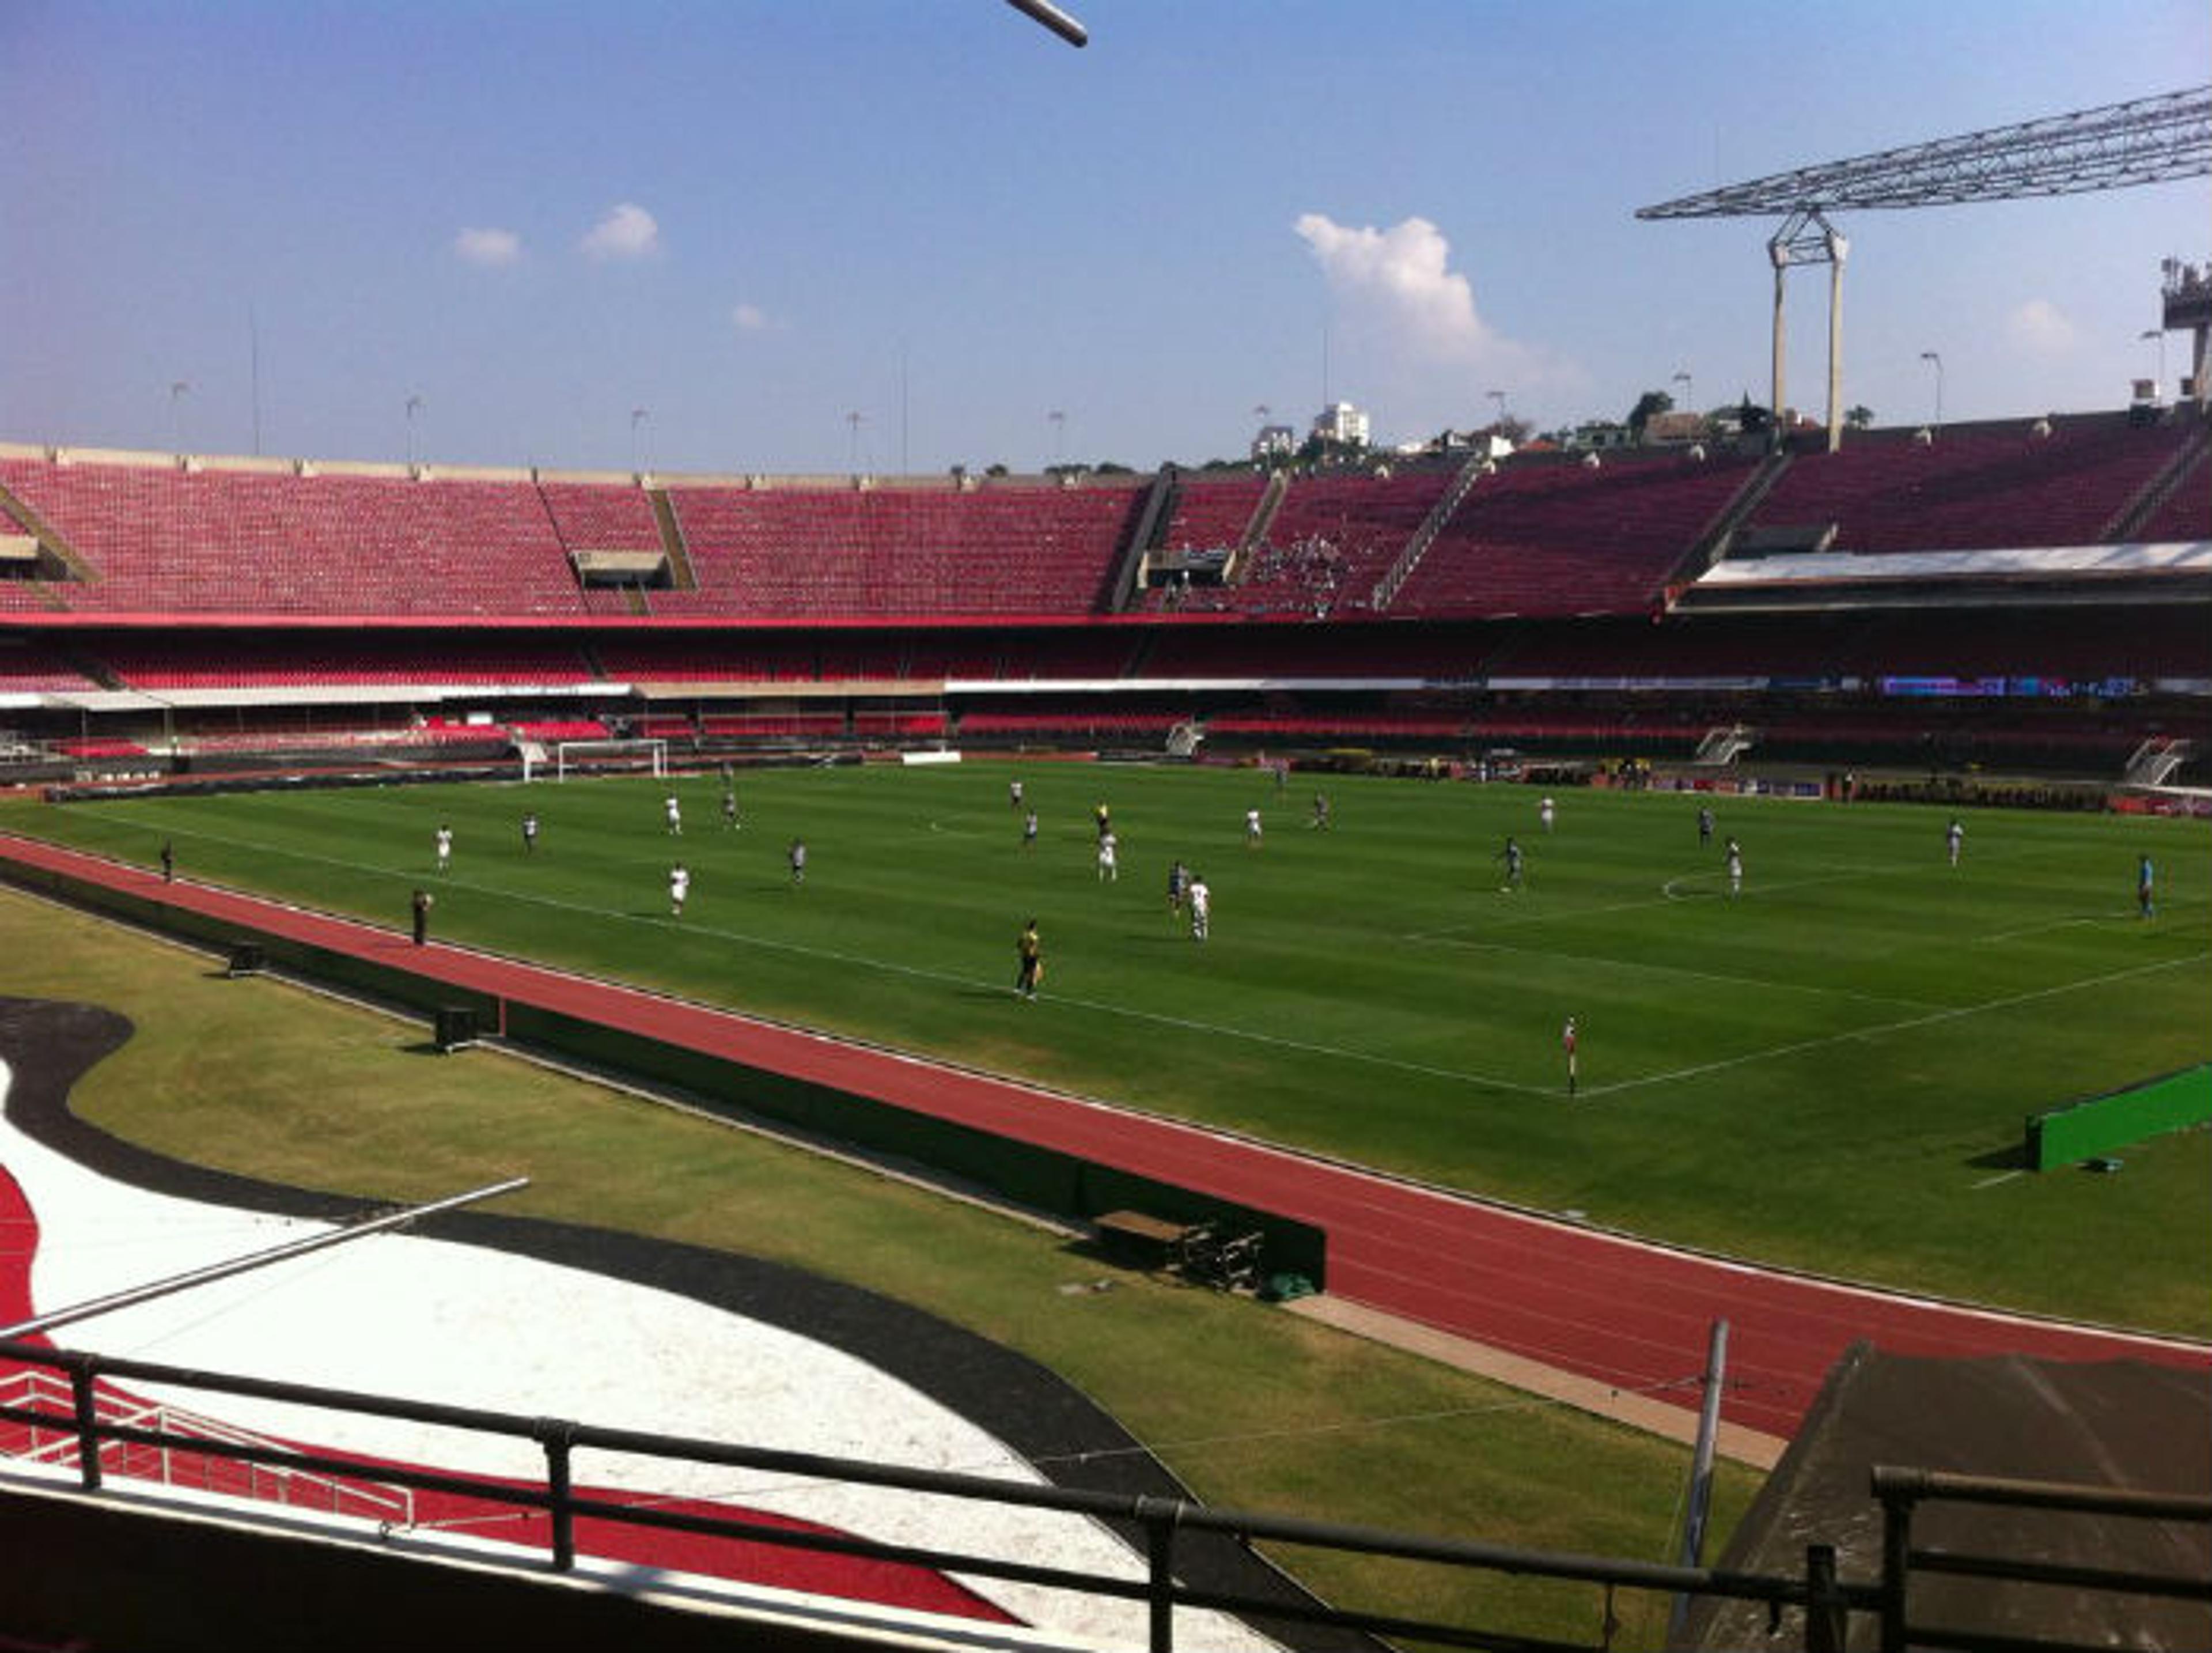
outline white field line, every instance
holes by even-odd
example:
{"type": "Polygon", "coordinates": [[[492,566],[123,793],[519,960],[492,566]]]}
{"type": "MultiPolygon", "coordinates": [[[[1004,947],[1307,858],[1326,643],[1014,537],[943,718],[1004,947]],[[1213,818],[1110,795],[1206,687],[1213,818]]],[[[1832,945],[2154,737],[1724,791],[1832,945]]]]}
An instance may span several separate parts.
{"type": "Polygon", "coordinates": [[[2109,923],[2124,920],[2133,921],[2133,915],[2117,912],[2106,915],[2077,916],[2048,921],[2002,932],[1972,938],[1967,945],[1980,945],[2006,941],[2063,927],[2109,923]]]}
{"type": "MultiPolygon", "coordinates": [[[[1667,893],[1671,885],[1692,878],[1709,876],[1717,880],[1724,875],[1722,872],[1684,873],[1662,886],[1662,896],[1594,907],[1580,907],[1495,919],[1479,920],[1407,934],[1401,939],[1417,942],[1450,938],[1477,928],[1559,922],[1663,906],[1685,898],[1667,893]]],[[[1820,875],[1756,885],[1753,893],[1764,894],[1813,885],[1846,881],[1874,872],[1893,873],[1893,866],[1853,866],[1820,875]]]]}
{"type": "MultiPolygon", "coordinates": [[[[1711,879],[1717,888],[1725,873],[1717,866],[1679,874],[1662,884],[1658,899],[1646,897],[1595,907],[1565,909],[1481,920],[1406,934],[1404,940],[1422,941],[1454,936],[1472,929],[1569,921],[1580,918],[1644,909],[1699,897],[1692,894],[1674,894],[1675,889],[1693,880],[1711,879]]],[[[1833,883],[1873,874],[1890,878],[1900,876],[1928,876],[1953,872],[1944,861],[1931,860],[1875,864],[1839,864],[1821,873],[1781,881],[1747,884],[1746,897],[1833,883]]],[[[1981,861],[2033,861],[2050,859],[2062,852],[2049,846],[2033,845],[1989,853],[1979,858],[1981,861]]]]}
{"type": "Polygon", "coordinates": [[[1984,1179],[1972,1185],[1970,1191],[1978,1191],[2009,1182],[2021,1176],[2025,1173],[2016,1169],[2002,1172],[1984,1179]]]}
{"type": "MultiPolygon", "coordinates": [[[[701,933],[745,945],[997,994],[1012,994],[1006,981],[981,979],[654,915],[628,913],[545,896],[474,884],[447,874],[425,887],[465,890],[489,896],[624,922],[648,925],[678,933],[701,933]]],[[[1448,1068],[1109,1002],[1054,994],[1040,1003],[1081,1010],[1474,1086],[1550,1097],[1557,1094],[1556,1085],[1533,1085],[1478,1073],[1448,1068]]],[[[410,879],[416,875],[344,859],[202,831],[185,830],[176,834],[265,854],[410,879]]]]}
{"type": "Polygon", "coordinates": [[[1583,1088],[1583,1096],[1601,1096],[1725,1071],[1779,1056],[1786,1056],[1851,1041],[1871,1039],[1995,1011],[2197,963],[2212,957],[2212,948],[2185,956],[2064,982],[1973,1005],[1951,1008],[1917,1017],[1851,1030],[1608,1085],[1583,1088]]]}
{"type": "Polygon", "coordinates": [[[1923,1010],[1936,1008],[1926,1001],[1862,993],[1850,989],[1772,981],[1666,964],[1516,946],[1510,943],[1486,942],[1449,938],[1419,938],[1428,945],[1464,950],[1522,955],[1628,972],[1644,972],[1680,976],[1704,981],[1778,992],[1787,992],[1850,999],[1864,1002],[1923,1010]]]}

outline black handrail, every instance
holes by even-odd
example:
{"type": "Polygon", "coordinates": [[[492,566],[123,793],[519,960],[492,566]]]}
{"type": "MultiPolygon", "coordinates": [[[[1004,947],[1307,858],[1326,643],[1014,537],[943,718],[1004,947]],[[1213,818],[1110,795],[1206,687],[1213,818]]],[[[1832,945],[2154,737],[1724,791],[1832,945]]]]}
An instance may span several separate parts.
{"type": "Polygon", "coordinates": [[[1908,1583],[1916,1572],[1978,1577],[2033,1586],[2212,1601],[2212,1577],[2168,1574],[1915,1547],[1911,1539],[1914,1511],[1922,1503],[1952,1503],[2212,1525],[2212,1497],[1965,1474],[1892,1466],[1875,1466],[1869,1480],[1883,1512],[1883,1567],[1879,1591],[1881,1653],[1903,1653],[1907,1647],[1956,1649],[1964,1653],[2092,1653],[2094,1644],[1915,1624],[1908,1613],[1908,1583]]]}
{"type": "Polygon", "coordinates": [[[1832,1633],[1842,1613],[1875,1610],[1882,1598],[1875,1587],[1836,1580],[1832,1553],[1816,1546],[1801,1577],[1692,1567],[1403,1534],[1374,1528],[1200,1506],[1185,1500],[1007,1482],[974,1474],[890,1465],[227,1374],[14,1342],[0,1342],[0,1358],[66,1372],[73,1386],[71,1412],[0,1404],[0,1419],[75,1434],[83,1486],[100,1486],[100,1446],[110,1441],[238,1462],[264,1463],[465,1497],[549,1517],[550,1566],[565,1572],[575,1565],[574,1524],[579,1518],[738,1540],[995,1578],[1148,1603],[1152,1653],[1172,1653],[1174,1609],[1204,1608],[1291,1622],[1308,1622],[1506,1653],[1574,1653],[1594,1644],[1550,1641],[1335,1607],[1293,1603],[1183,1585],[1174,1577],[1178,1535],[1197,1533],[1650,1591],[1731,1598],[1808,1608],[1808,1649],[1840,1645],[1832,1633]],[[1146,1577],[1127,1580],[1036,1564],[576,1494],[572,1480],[578,1449],[729,1467],[1091,1516],[1142,1530],[1146,1577]],[[269,1443],[216,1441],[100,1419],[94,1404],[95,1380],[107,1378],[260,1399],[534,1442],[547,1463],[543,1485],[402,1466],[328,1451],[297,1451],[269,1443]]]}

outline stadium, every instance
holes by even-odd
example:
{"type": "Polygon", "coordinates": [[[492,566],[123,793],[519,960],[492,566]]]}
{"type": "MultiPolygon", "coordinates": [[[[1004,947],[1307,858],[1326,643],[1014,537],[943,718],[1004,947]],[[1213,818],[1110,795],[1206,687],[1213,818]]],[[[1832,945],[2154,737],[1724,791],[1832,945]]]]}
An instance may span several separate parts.
{"type": "MultiPolygon", "coordinates": [[[[1785,1620],[1795,1644],[2069,1646],[2090,1642],[2127,1595],[2130,1645],[2184,1645],[2202,1621],[2205,1399],[2206,818],[2212,817],[2212,424],[2203,407],[2208,278],[2179,260],[2160,273],[2164,325],[2194,345],[2186,392],[2081,411],[1843,427],[1781,414],[1653,426],[1640,441],[1474,439],[1143,471],[588,470],[0,442],[0,901],[15,947],[0,1006],[9,1250],[1,1432],[20,1645],[758,1644],[1735,1646],[1785,1620]],[[1908,1633],[1899,1528],[1917,1499],[2002,1500],[2075,1500],[1996,1564],[1923,1550],[1908,1633]],[[2026,1578],[2025,1608],[1929,1574],[2026,1578]],[[1869,1497],[1869,1462],[1942,1475],[1869,1497]],[[1200,925],[1171,868],[1212,891],[1200,925]]],[[[1959,1553],[2004,1526],[1936,1508],[1918,1528],[1959,1553]]]]}

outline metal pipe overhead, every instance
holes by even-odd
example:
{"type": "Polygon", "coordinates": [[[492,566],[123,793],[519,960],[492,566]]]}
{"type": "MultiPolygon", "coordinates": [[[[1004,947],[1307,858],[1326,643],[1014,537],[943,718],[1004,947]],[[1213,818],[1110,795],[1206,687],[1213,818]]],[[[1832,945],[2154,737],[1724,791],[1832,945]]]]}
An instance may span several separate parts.
{"type": "Polygon", "coordinates": [[[39,1315],[0,1329],[0,1341],[28,1337],[63,1326],[407,1225],[425,1217],[509,1193],[528,1186],[528,1177],[517,1177],[434,1202],[362,1220],[340,1228],[39,1315]]]}
{"type": "Polygon", "coordinates": [[[2093,191],[2204,175],[2212,172],[2212,85],[1915,144],[1756,179],[1638,210],[1637,217],[1644,220],[1786,214],[1801,210],[1917,207],[2093,191]]]}

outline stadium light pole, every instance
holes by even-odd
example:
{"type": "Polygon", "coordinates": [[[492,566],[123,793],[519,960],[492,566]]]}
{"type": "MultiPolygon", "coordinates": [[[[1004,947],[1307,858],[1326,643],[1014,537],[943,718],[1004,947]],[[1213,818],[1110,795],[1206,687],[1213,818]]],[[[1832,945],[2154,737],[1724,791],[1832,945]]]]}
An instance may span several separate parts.
{"type": "Polygon", "coordinates": [[[191,392],[192,387],[189,381],[179,380],[170,382],[169,395],[173,441],[173,451],[179,454],[185,452],[181,422],[181,399],[191,392]]]}
{"type": "Polygon", "coordinates": [[[1080,21],[1047,0],[1009,0],[1009,3],[1073,46],[1079,48],[1085,46],[1088,41],[1087,29],[1080,21]]]}
{"type": "Polygon", "coordinates": [[[1491,389],[1486,393],[1488,398],[1492,400],[1496,406],[1496,425],[1501,435],[1503,425],[1506,417],[1506,392],[1500,389],[1491,389]]]}
{"type": "Polygon", "coordinates": [[[2161,329],[2147,329],[2138,336],[2142,341],[2155,341],[2157,348],[2157,366],[2152,400],[2154,404],[2162,398],[2165,374],[2165,331],[2161,329]]]}
{"type": "Polygon", "coordinates": [[[633,408],[630,414],[630,431],[632,452],[632,470],[635,474],[641,471],[640,434],[641,428],[649,419],[649,410],[641,406],[633,408]]]}
{"type": "Polygon", "coordinates": [[[1054,431],[1053,451],[1053,465],[1056,469],[1063,461],[1064,433],[1066,416],[1063,410],[1054,410],[1048,413],[1047,418],[1054,431]]]}
{"type": "Polygon", "coordinates": [[[866,416],[856,410],[848,412],[846,417],[849,428],[849,471],[855,475],[859,474],[860,433],[866,416]]]}
{"type": "Polygon", "coordinates": [[[1694,412],[1694,393],[1692,375],[1687,369],[1674,373],[1671,382],[1680,383],[1684,387],[1684,410],[1694,412]]]}
{"type": "Polygon", "coordinates": [[[1939,352],[1930,350],[1921,352],[1920,359],[1933,365],[1935,374],[1935,403],[1934,417],[1931,429],[1940,431],[1942,422],[1942,413],[1944,373],[1942,362],[1939,352]]]}
{"type": "Polygon", "coordinates": [[[407,462],[410,468],[416,463],[417,454],[416,434],[416,416],[425,404],[423,398],[418,394],[410,393],[407,398],[404,404],[407,444],[407,462]]]}

